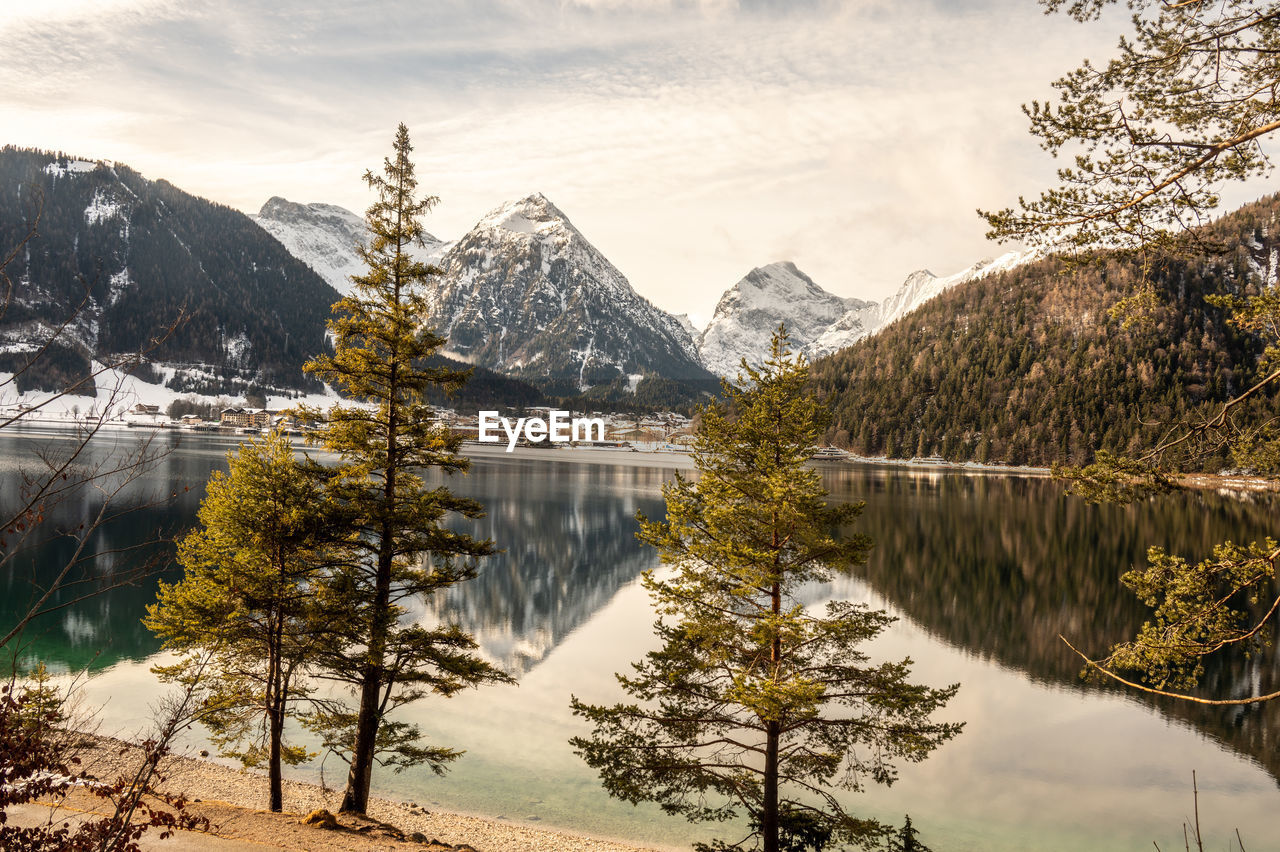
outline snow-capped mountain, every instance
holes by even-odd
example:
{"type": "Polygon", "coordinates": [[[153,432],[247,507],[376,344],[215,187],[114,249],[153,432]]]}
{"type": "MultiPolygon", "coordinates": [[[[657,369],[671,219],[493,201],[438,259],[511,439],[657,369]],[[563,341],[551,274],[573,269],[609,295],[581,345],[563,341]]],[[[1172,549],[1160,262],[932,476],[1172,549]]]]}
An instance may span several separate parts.
{"type": "Polygon", "coordinates": [[[985,259],[958,273],[941,278],[926,270],[919,270],[910,274],[896,293],[880,303],[867,303],[862,307],[852,308],[809,342],[805,353],[811,358],[821,357],[851,345],[858,340],[881,330],[940,294],[958,285],[1019,266],[1038,256],[1037,250],[1010,252],[995,259],[985,259]]]}
{"type": "MultiPolygon", "coordinates": [[[[366,266],[356,253],[356,246],[366,238],[367,232],[364,220],[360,215],[337,205],[318,203],[300,204],[274,195],[263,205],[258,214],[249,216],[279,241],[289,252],[309,266],[341,293],[346,294],[351,288],[350,277],[363,272],[366,266]]],[[[423,246],[412,253],[421,260],[436,263],[451,245],[425,233],[423,246]]]]}
{"type": "Polygon", "coordinates": [[[49,340],[56,355],[39,359],[40,371],[24,372],[15,387],[54,390],[89,372],[91,361],[143,351],[153,363],[145,375],[162,377],[173,392],[238,393],[248,387],[318,388],[319,383],[301,372],[302,365],[324,347],[325,321],[337,294],[326,282],[238,211],[188,194],[164,180],[151,181],[121,163],[72,159],[46,152],[8,147],[0,150],[0,246],[19,246],[28,233],[30,212],[41,210],[38,234],[5,269],[15,287],[0,319],[0,372],[20,372],[27,356],[49,340]]]}
{"type": "Polygon", "coordinates": [[[445,254],[440,263],[445,272],[427,300],[438,331],[448,338],[448,354],[563,391],[579,391],[629,375],[651,374],[671,379],[710,382],[711,378],[701,365],[692,336],[681,322],[637,294],[625,277],[572,225],[566,216],[543,195],[537,193],[495,209],[483,218],[445,254]]]}
{"type": "MultiPolygon", "coordinates": [[[[879,303],[829,294],[789,261],[755,268],[721,296],[709,325],[700,333],[684,315],[677,317],[662,311],[637,294],[626,279],[543,194],[535,194],[493,210],[457,243],[446,243],[428,235],[427,246],[414,254],[445,269],[428,299],[436,326],[449,339],[448,354],[504,373],[538,381],[561,392],[576,392],[623,377],[649,374],[678,379],[707,381],[708,373],[733,377],[743,356],[752,364],[761,361],[778,322],[785,322],[794,343],[813,359],[831,353],[880,330],[951,287],[1023,263],[1030,255],[1010,253],[943,278],[924,270],[912,273],[894,295],[879,303]]],[[[343,207],[322,203],[300,204],[274,196],[251,218],[341,293],[350,290],[350,276],[364,269],[354,247],[367,236],[363,218],[343,207]]]]}
{"type": "Polygon", "coordinates": [[[768,350],[770,339],[780,322],[784,322],[793,341],[800,347],[806,346],[847,312],[871,307],[874,303],[834,295],[822,289],[791,262],[778,262],[754,269],[723,294],[716,307],[713,318],[699,338],[699,352],[705,366],[717,375],[736,376],[742,357],[754,364],[760,362],[768,350]]]}
{"type": "Polygon", "coordinates": [[[714,373],[731,378],[737,374],[741,358],[754,365],[764,360],[772,333],[784,321],[794,345],[812,359],[832,353],[882,329],[956,285],[1018,266],[1037,256],[1034,252],[1010,252],[994,260],[984,260],[952,276],[939,277],[925,269],[910,274],[896,293],[880,303],[836,296],[826,291],[788,261],[754,269],[721,297],[711,322],[698,339],[700,355],[705,366],[714,373]]]}

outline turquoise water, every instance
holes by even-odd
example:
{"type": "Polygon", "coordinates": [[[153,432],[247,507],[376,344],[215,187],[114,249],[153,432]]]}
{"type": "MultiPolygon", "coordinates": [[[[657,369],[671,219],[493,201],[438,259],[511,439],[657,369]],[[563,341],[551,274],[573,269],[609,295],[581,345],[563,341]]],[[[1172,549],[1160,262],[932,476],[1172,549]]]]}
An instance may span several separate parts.
{"type": "MultiPolygon", "coordinates": [[[[922,764],[903,767],[899,783],[850,797],[856,811],[897,822],[908,812],[933,850],[1085,850],[1181,848],[1181,821],[1191,813],[1191,771],[1196,769],[1208,848],[1225,849],[1238,826],[1249,850],[1276,849],[1279,707],[1223,711],[1154,703],[1079,682],[1079,664],[1057,635],[1099,652],[1134,629],[1144,612],[1116,580],[1152,543],[1192,553],[1217,540],[1264,536],[1275,506],[1210,494],[1184,495],[1125,508],[1085,506],[1045,479],[832,465],[823,469],[835,498],[868,501],[859,526],[877,541],[871,559],[856,575],[809,591],[813,604],[832,598],[869,601],[902,617],[871,649],[873,657],[912,657],[918,682],[963,684],[944,717],[968,722],[965,732],[922,764]]],[[[475,633],[485,653],[519,678],[519,686],[486,688],[446,700],[426,699],[407,712],[438,742],[468,750],[444,779],[422,772],[376,774],[375,792],[448,808],[674,846],[709,835],[650,809],[610,801],[566,743],[581,727],[567,710],[570,693],[599,704],[619,696],[611,675],[651,648],[652,612],[636,578],[656,561],[634,538],[634,513],[661,514],[660,488],[679,462],[672,458],[611,454],[587,463],[569,453],[485,454],[453,487],[485,503],[489,514],[472,528],[505,549],[475,579],[422,609],[423,618],[456,618],[475,633]]],[[[126,733],[142,725],[160,688],[147,670],[156,646],[137,621],[153,590],[147,584],[108,591],[49,616],[30,635],[25,654],[67,670],[94,669],[86,697],[102,704],[103,729],[126,733]]],[[[101,534],[102,555],[190,524],[204,482],[233,441],[186,436],[140,487],[180,493],[174,501],[123,517],[101,534]]],[[[1209,672],[1210,687],[1217,695],[1255,686],[1275,690],[1279,672],[1272,657],[1209,672]]],[[[4,582],[0,627],[25,600],[26,580],[51,565],[61,545],[50,541],[4,582]]],[[[18,470],[48,435],[0,438],[0,494],[12,494],[18,470]]],[[[344,766],[333,760],[296,770],[297,776],[341,785],[344,766]]],[[[123,566],[122,557],[101,555],[86,566],[91,575],[108,579],[123,566]]],[[[93,508],[91,500],[67,509],[65,523],[93,508]]]]}

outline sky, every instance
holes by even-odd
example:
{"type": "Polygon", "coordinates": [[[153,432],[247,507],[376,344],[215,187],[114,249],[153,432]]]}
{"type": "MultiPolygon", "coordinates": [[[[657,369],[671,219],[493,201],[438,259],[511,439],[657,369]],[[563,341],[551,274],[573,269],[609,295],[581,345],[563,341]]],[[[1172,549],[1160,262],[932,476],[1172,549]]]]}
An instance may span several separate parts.
{"type": "MultiPolygon", "coordinates": [[[[1106,59],[1124,28],[1123,9],[1089,25],[1045,13],[1033,0],[399,0],[354,3],[344,0],[0,0],[0,142],[126,163],[144,174],[252,214],[271,196],[335,203],[361,213],[371,200],[360,175],[382,163],[399,121],[409,126],[421,187],[442,199],[426,225],[438,237],[454,240],[501,203],[541,191],[657,306],[705,324],[721,294],[753,267],[788,259],[836,295],[881,300],[917,268],[946,275],[1009,249],[986,242],[976,208],[1002,208],[1050,184],[1057,164],[1029,135],[1020,104],[1052,96],[1051,82],[1086,58],[1106,59]]],[[[1257,184],[1228,191],[1225,202],[1240,203],[1266,191],[1257,184]]]]}

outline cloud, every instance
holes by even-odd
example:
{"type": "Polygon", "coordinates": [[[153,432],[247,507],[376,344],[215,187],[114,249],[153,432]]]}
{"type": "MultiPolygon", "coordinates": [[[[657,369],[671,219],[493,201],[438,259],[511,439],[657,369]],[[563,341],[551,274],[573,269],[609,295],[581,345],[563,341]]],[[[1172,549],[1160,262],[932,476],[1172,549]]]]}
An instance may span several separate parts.
{"type": "Polygon", "coordinates": [[[272,194],[363,209],[367,201],[359,175],[383,158],[397,121],[410,124],[423,185],[444,199],[430,229],[455,237],[500,202],[538,190],[547,193],[650,299],[670,311],[708,314],[722,291],[755,265],[791,258],[825,287],[843,295],[883,297],[916,267],[953,272],[998,249],[985,245],[975,206],[1001,206],[1051,179],[1052,165],[1027,135],[1018,104],[1048,92],[1047,83],[1087,54],[1108,55],[1115,26],[1081,27],[1014,0],[969,3],[716,0],[451,0],[353,4],[337,0],[212,0],[198,5],[151,0],[59,1],[48,15],[23,14],[0,25],[7,48],[0,57],[0,121],[11,142],[117,159],[197,193],[252,211],[272,194]]]}

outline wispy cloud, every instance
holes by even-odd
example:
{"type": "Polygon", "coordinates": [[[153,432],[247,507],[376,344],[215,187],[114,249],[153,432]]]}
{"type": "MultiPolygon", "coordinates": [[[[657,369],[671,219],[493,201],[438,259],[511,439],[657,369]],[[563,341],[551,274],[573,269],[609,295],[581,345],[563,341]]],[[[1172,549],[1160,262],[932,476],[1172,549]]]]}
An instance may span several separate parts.
{"type": "Polygon", "coordinates": [[[884,296],[914,267],[951,272],[996,249],[984,245],[974,207],[1000,205],[1048,180],[1052,166],[1027,136],[1018,104],[1048,92],[1047,83],[1086,53],[1107,53],[1116,28],[1078,26],[1015,0],[968,3],[812,0],[456,0],[352,4],[335,0],[213,0],[199,5],[158,0],[57,1],[44,12],[0,19],[0,123],[9,141],[122,160],[192,191],[253,211],[271,194],[364,207],[361,171],[380,162],[398,120],[412,128],[423,183],[444,199],[432,228],[456,237],[493,205],[535,190],[547,192],[653,301],[672,310],[707,314],[722,290],[755,265],[791,258],[827,288],[845,295],[884,296]]]}

